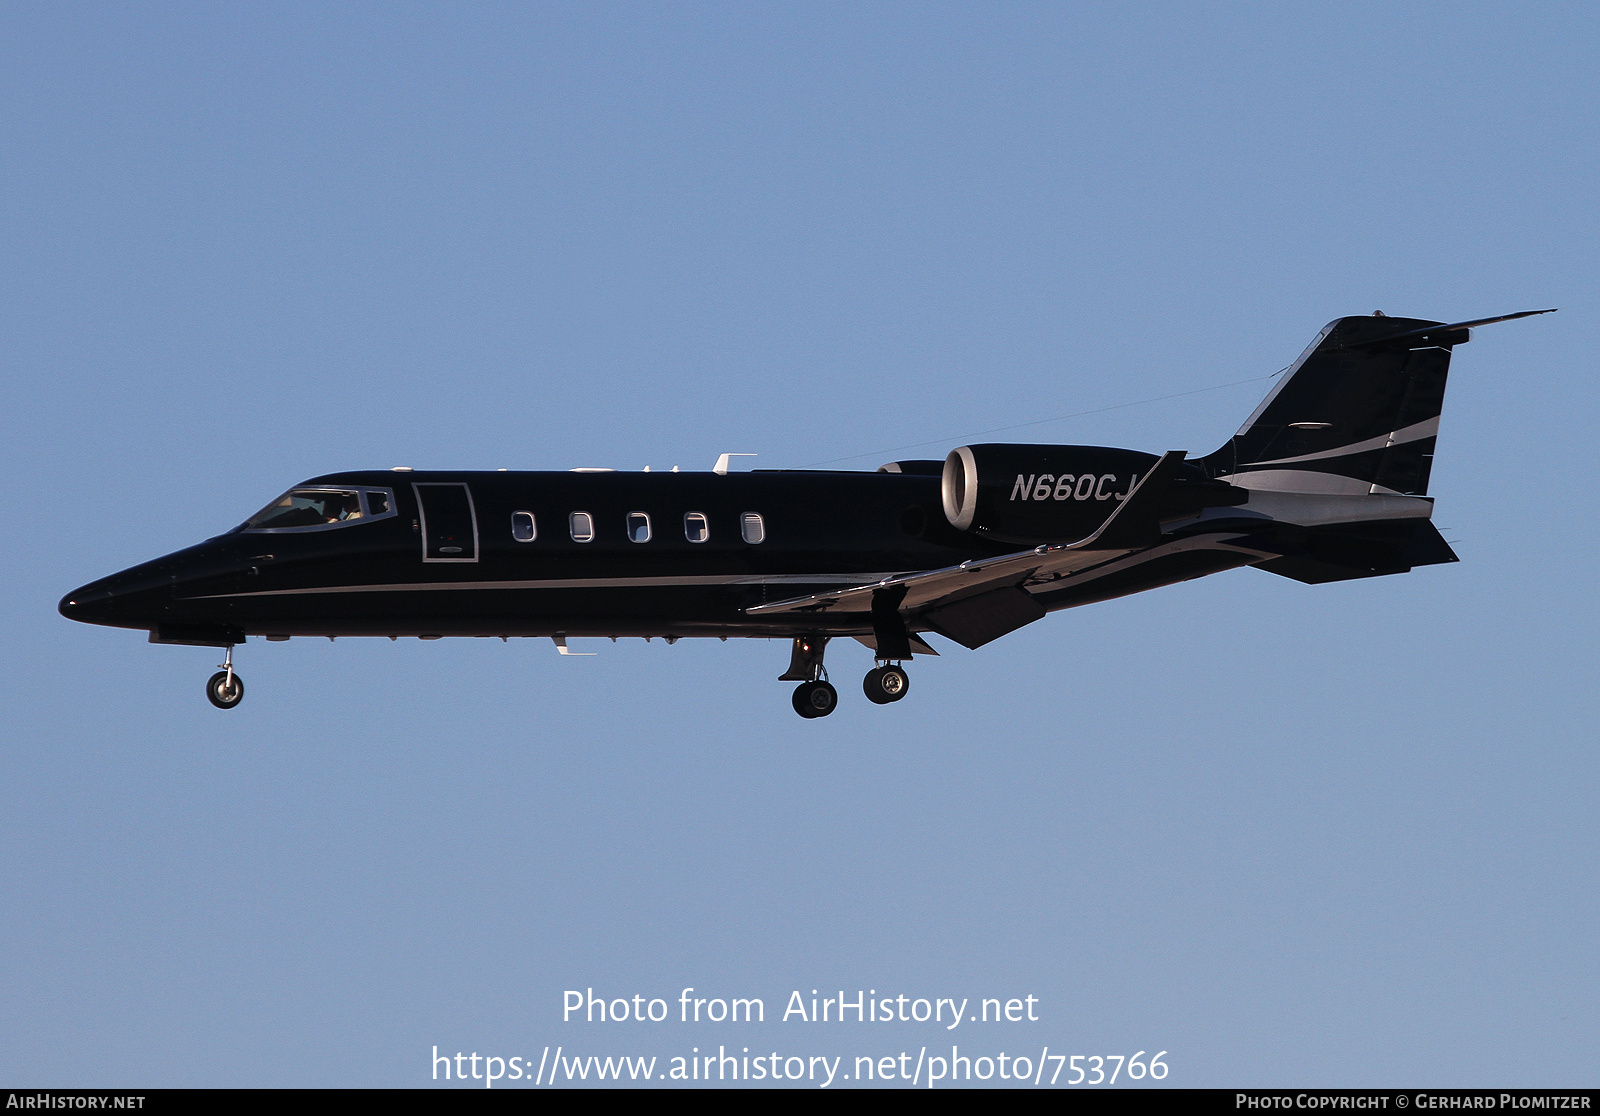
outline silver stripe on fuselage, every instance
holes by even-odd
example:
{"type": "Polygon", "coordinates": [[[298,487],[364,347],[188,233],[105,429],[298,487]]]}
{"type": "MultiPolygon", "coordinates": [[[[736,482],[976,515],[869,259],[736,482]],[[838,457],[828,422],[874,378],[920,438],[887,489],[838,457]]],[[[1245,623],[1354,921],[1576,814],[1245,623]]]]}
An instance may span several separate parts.
{"type": "Polygon", "coordinates": [[[732,585],[816,585],[839,584],[852,586],[901,575],[896,573],[865,573],[805,574],[759,576],[745,575],[644,576],[637,577],[550,579],[498,581],[399,583],[315,587],[214,594],[184,598],[190,600],[341,593],[488,590],[689,587],[732,585]]]}

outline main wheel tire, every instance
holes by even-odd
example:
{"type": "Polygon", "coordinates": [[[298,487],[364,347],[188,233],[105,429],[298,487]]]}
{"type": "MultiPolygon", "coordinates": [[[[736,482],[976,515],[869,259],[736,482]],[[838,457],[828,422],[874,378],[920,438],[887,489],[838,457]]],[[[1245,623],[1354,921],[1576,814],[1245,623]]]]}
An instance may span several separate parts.
{"type": "Polygon", "coordinates": [[[243,697],[244,687],[241,676],[236,672],[231,673],[231,686],[229,671],[219,671],[209,679],[206,688],[207,699],[218,709],[230,709],[238,705],[243,697]]]}
{"type": "Polygon", "coordinates": [[[884,692],[881,683],[881,676],[883,668],[879,667],[869,671],[863,679],[863,688],[866,698],[875,704],[886,704],[894,700],[884,692]]]}
{"type": "Polygon", "coordinates": [[[799,715],[808,719],[827,716],[837,707],[837,690],[825,681],[803,683],[797,687],[792,700],[794,708],[799,715]]]}
{"type": "Polygon", "coordinates": [[[877,704],[888,704],[902,699],[909,690],[909,677],[901,667],[893,665],[885,665],[868,672],[863,682],[863,688],[868,699],[877,704]]]}
{"type": "Polygon", "coordinates": [[[810,719],[818,715],[811,710],[809,698],[811,683],[802,683],[793,690],[792,703],[795,712],[803,718],[810,719]]]}
{"type": "Polygon", "coordinates": [[[836,689],[829,683],[825,681],[812,683],[810,699],[815,717],[823,717],[832,713],[837,705],[838,697],[836,689]]]}

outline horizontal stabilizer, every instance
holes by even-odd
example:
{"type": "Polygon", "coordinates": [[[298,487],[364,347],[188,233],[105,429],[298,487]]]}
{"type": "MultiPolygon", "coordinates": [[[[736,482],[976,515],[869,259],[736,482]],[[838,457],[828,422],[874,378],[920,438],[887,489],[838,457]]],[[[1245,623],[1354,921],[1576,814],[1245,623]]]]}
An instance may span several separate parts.
{"type": "Polygon", "coordinates": [[[1427,494],[1453,347],[1468,342],[1473,327],[1554,312],[1535,310],[1453,323],[1380,315],[1340,318],[1328,324],[1230,441],[1198,462],[1208,475],[1248,487],[1314,493],[1427,494]]]}
{"type": "Polygon", "coordinates": [[[1352,348],[1390,343],[1403,340],[1414,344],[1419,341],[1451,345],[1465,343],[1470,340],[1470,335],[1460,336],[1471,328],[1555,312],[1560,308],[1524,311],[1499,316],[1448,324],[1436,324],[1394,334],[1346,343],[1343,347],[1352,348]]]}

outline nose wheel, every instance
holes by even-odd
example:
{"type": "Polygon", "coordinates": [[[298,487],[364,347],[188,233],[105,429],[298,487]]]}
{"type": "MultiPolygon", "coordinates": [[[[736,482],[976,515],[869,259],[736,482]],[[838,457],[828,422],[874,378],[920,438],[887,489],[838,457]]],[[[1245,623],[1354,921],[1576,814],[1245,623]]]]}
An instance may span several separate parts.
{"type": "Polygon", "coordinates": [[[243,679],[232,668],[232,647],[228,646],[223,668],[210,678],[206,686],[206,695],[211,704],[220,709],[230,709],[238,705],[242,699],[244,691],[243,679]]]}
{"type": "Polygon", "coordinates": [[[909,690],[909,677],[903,668],[894,664],[886,664],[869,671],[864,679],[863,686],[866,697],[875,704],[888,704],[901,700],[909,690]]]}

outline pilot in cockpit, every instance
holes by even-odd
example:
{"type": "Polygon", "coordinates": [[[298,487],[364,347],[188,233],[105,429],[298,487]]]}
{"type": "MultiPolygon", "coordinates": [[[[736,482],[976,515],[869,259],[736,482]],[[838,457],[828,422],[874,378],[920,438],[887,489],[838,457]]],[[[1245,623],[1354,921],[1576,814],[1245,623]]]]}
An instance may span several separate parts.
{"type": "Polygon", "coordinates": [[[353,493],[331,494],[324,504],[324,515],[327,523],[338,523],[360,517],[359,498],[353,493]]]}

